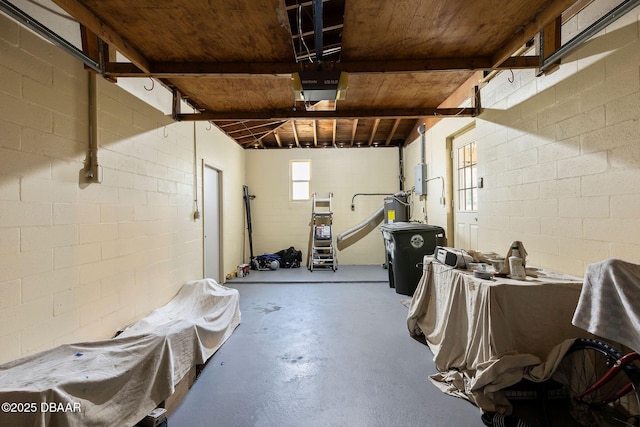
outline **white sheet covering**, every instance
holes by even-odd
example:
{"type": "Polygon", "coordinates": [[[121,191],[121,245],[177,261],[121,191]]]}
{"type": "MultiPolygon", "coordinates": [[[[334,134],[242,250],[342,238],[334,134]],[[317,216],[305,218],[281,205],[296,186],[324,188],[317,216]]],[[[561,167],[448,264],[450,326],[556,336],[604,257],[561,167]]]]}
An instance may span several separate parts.
{"type": "Polygon", "coordinates": [[[590,264],[586,270],[583,288],[573,320],[573,324],[596,335],[627,346],[635,351],[640,353],[640,265],[634,264],[617,259],[609,259],[598,263],[590,264]]]}
{"type": "Polygon", "coordinates": [[[101,426],[132,426],[173,393],[175,386],[194,365],[204,363],[226,340],[240,323],[239,298],[238,291],[218,284],[212,279],[187,282],[170,302],[133,325],[116,338],[100,341],[64,345],[10,362],[0,366],[0,401],[3,405],[0,415],[0,426],[45,426],[68,427],[101,426]]]}
{"type": "Polygon", "coordinates": [[[582,279],[539,270],[537,278],[528,277],[526,282],[502,278],[491,281],[474,278],[471,272],[459,270],[432,261],[425,256],[423,275],[412,298],[407,320],[409,332],[415,336],[423,334],[434,356],[434,361],[439,373],[431,376],[432,382],[444,392],[470,400],[483,410],[509,413],[512,407],[505,397],[503,389],[525,378],[536,382],[548,379],[575,337],[587,336],[586,332],[571,325],[571,319],[579,297],[582,279]]]}

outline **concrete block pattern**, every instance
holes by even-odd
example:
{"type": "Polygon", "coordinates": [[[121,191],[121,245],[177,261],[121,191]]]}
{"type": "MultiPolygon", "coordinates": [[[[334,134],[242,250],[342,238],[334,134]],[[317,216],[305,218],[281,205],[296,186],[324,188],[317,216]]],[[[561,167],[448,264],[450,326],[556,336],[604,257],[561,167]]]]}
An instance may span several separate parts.
{"type": "Polygon", "coordinates": [[[49,296],[59,292],[75,288],[78,284],[78,272],[77,268],[73,267],[72,268],[60,269],[50,271],[22,278],[22,294],[21,299],[23,303],[45,296],[49,296]]]}
{"type": "Polygon", "coordinates": [[[610,211],[608,197],[604,196],[600,197],[582,197],[566,198],[559,200],[559,216],[563,217],[586,218],[608,218],[610,211]]]}

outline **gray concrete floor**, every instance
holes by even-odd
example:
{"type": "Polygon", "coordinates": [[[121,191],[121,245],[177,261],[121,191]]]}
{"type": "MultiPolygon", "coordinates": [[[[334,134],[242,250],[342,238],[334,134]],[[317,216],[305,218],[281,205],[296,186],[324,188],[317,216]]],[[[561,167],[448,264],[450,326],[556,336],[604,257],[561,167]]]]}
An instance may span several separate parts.
{"type": "Polygon", "coordinates": [[[370,283],[381,282],[388,283],[388,270],[379,265],[340,265],[335,272],[330,268],[316,267],[312,272],[304,266],[299,268],[255,271],[257,270],[251,270],[249,275],[242,278],[236,278],[226,283],[229,286],[233,286],[238,283],[344,283],[363,282],[370,283]]]}
{"type": "MultiPolygon", "coordinates": [[[[239,290],[242,323],[218,352],[214,354],[198,379],[181,404],[169,418],[170,427],[195,426],[368,426],[481,427],[480,411],[468,402],[443,394],[427,380],[436,371],[429,348],[410,338],[406,326],[407,308],[401,304],[409,297],[395,293],[388,285],[388,271],[380,266],[340,266],[338,271],[318,269],[311,272],[306,268],[251,272],[249,276],[228,281],[226,285],[239,290]]],[[[514,412],[531,427],[541,427],[543,423],[535,399],[513,400],[514,412]]],[[[578,425],[568,417],[563,402],[550,402],[552,425],[565,427],[578,425]]]]}
{"type": "Polygon", "coordinates": [[[337,272],[317,270],[311,273],[306,268],[263,272],[252,271],[249,277],[228,282],[227,286],[239,289],[242,322],[231,337],[211,359],[183,401],[169,419],[170,427],[225,426],[392,426],[466,427],[483,426],[478,409],[466,401],[443,394],[428,381],[428,375],[436,372],[429,349],[409,336],[406,326],[407,308],[400,303],[407,298],[388,287],[387,270],[379,266],[340,266],[337,272]]]}

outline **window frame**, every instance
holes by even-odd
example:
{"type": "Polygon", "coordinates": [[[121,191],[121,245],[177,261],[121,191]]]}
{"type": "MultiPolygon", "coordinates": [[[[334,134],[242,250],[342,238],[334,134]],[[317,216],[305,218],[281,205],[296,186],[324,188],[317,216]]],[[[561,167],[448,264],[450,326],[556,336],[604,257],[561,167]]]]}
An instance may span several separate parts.
{"type": "Polygon", "coordinates": [[[311,200],[312,190],[311,192],[312,169],[312,164],[311,160],[303,159],[298,159],[294,160],[289,160],[289,188],[290,200],[294,202],[302,202],[311,200]],[[294,164],[308,164],[308,179],[294,179],[294,164]],[[296,192],[294,189],[294,185],[297,183],[307,183],[307,193],[305,198],[298,198],[294,197],[296,192]]]}
{"type": "Polygon", "coordinates": [[[458,199],[457,207],[459,212],[477,212],[478,206],[478,188],[477,155],[477,141],[473,141],[457,147],[456,158],[457,162],[456,166],[457,180],[457,186],[456,191],[458,199]]]}

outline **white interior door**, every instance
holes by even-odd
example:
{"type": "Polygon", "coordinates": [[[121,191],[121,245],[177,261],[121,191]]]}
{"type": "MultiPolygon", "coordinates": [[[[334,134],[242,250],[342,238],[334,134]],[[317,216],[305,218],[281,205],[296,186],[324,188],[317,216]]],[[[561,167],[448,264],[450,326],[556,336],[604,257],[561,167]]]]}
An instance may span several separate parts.
{"type": "Polygon", "coordinates": [[[452,150],[453,190],[454,236],[454,247],[462,249],[478,250],[478,219],[477,214],[478,194],[477,159],[477,148],[474,133],[474,128],[470,128],[468,131],[454,138],[452,150]]]}
{"type": "Polygon", "coordinates": [[[204,236],[204,274],[206,278],[212,278],[221,284],[221,231],[220,222],[221,218],[220,187],[220,172],[214,168],[204,165],[203,170],[203,206],[204,236]]]}

